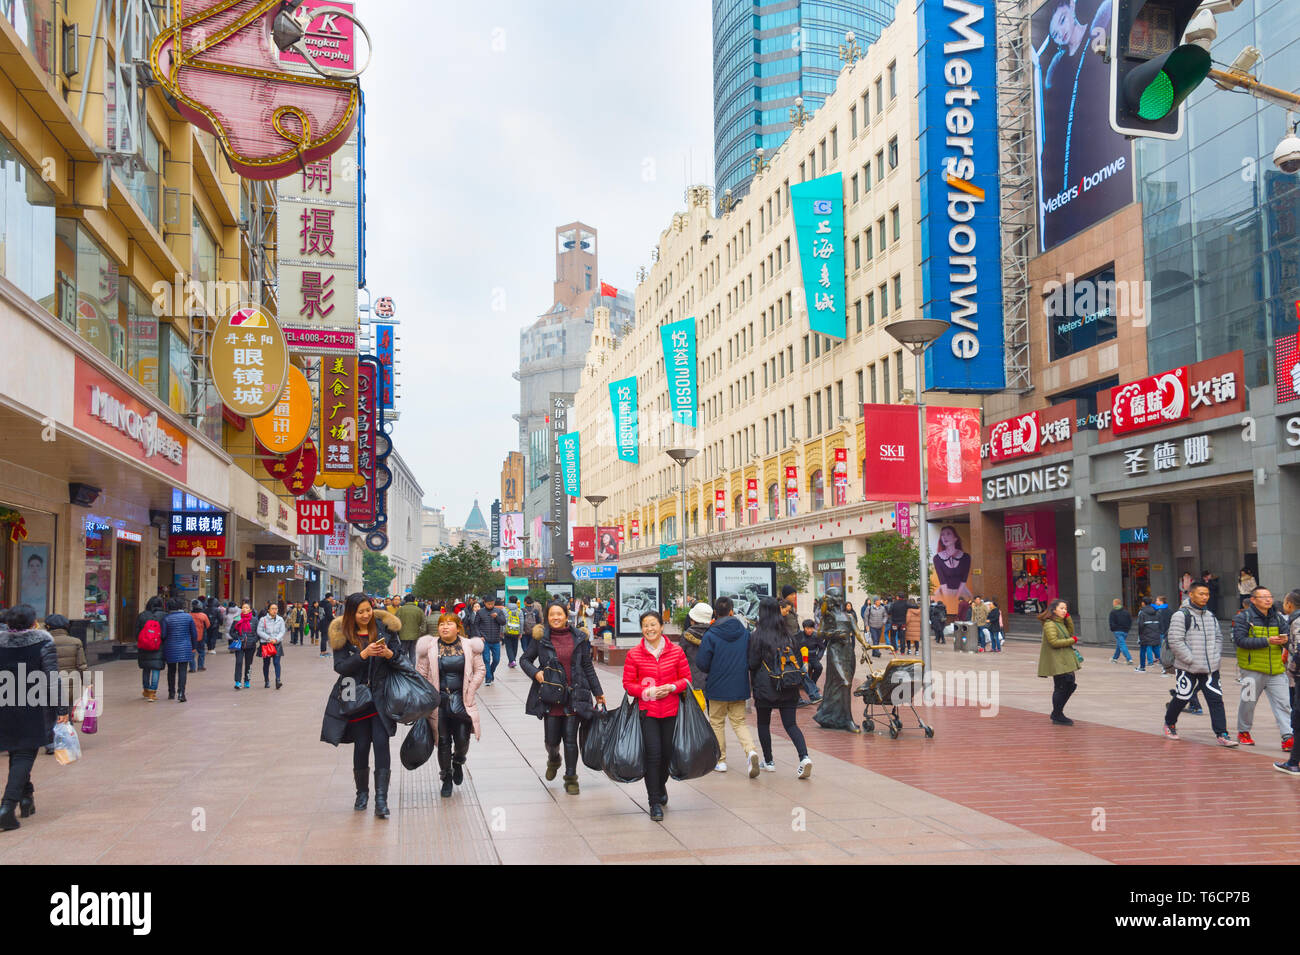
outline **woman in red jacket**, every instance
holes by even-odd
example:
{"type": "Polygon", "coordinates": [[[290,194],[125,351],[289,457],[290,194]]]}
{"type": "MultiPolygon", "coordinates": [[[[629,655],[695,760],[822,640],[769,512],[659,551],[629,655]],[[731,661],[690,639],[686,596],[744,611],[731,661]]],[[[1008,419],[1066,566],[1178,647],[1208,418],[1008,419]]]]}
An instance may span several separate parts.
{"type": "Polygon", "coordinates": [[[640,701],[641,719],[645,758],[645,781],[651,820],[663,821],[663,807],[667,802],[666,784],[668,777],[673,735],[679,708],[679,695],[690,687],[690,670],[687,658],[680,646],[664,638],[660,613],[648,610],[639,617],[644,640],[628,652],[624,665],[623,685],[627,693],[640,701]]]}

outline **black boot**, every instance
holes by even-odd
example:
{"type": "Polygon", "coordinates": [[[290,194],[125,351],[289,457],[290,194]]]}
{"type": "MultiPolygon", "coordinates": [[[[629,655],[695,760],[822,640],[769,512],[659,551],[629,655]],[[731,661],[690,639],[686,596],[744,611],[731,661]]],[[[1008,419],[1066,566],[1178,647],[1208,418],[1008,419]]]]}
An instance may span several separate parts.
{"type": "Polygon", "coordinates": [[[9,800],[2,800],[0,803],[0,831],[14,830],[21,827],[15,812],[18,805],[17,801],[9,800]]]}
{"type": "Polygon", "coordinates": [[[554,780],[562,764],[558,748],[553,751],[548,749],[548,757],[545,774],[545,779],[549,781],[554,780]]]}
{"type": "Polygon", "coordinates": [[[29,817],[35,813],[34,796],[34,786],[28,781],[19,802],[20,815],[24,818],[29,817]]]}
{"type": "Polygon", "coordinates": [[[387,802],[389,782],[391,775],[391,770],[382,770],[376,769],[374,774],[375,786],[375,804],[374,813],[376,817],[386,819],[390,815],[387,802]]]}
{"type": "Polygon", "coordinates": [[[368,767],[364,769],[358,769],[354,768],[354,779],[356,787],[356,799],[354,806],[354,811],[362,811],[366,809],[368,804],[369,791],[368,789],[369,771],[368,767]]]}
{"type": "Polygon", "coordinates": [[[463,782],[463,772],[464,760],[453,760],[452,775],[452,780],[455,785],[461,785],[463,782]]]}
{"type": "Polygon", "coordinates": [[[444,799],[451,796],[453,792],[453,779],[451,773],[444,772],[440,774],[442,780],[441,795],[444,799]]]}

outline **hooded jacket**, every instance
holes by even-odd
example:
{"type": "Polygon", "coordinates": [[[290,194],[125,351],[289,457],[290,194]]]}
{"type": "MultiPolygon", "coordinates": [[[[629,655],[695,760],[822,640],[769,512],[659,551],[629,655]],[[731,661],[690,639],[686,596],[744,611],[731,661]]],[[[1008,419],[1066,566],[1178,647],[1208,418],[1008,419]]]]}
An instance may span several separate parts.
{"type": "Polygon", "coordinates": [[[1144,604],[1139,611],[1137,619],[1137,630],[1140,646],[1159,646],[1161,642],[1161,628],[1158,609],[1150,604],[1144,604]]]}
{"type": "Polygon", "coordinates": [[[1269,644],[1269,636],[1288,636],[1286,619],[1275,606],[1270,608],[1267,615],[1263,614],[1249,601],[1233,619],[1233,641],[1235,645],[1237,662],[1240,669],[1275,675],[1283,673],[1285,669],[1282,659],[1282,645],[1269,644]]]}
{"type": "Polygon", "coordinates": [[[1050,619],[1042,622],[1042,640],[1038,670],[1038,677],[1055,676],[1073,672],[1081,668],[1074,649],[1075,642],[1073,620],[1068,616],[1064,620],[1050,619]]]}
{"type": "Polygon", "coordinates": [[[15,699],[0,708],[0,748],[12,751],[39,748],[51,740],[56,716],[68,714],[67,700],[59,700],[58,682],[52,684],[48,675],[58,673],[58,653],[53,639],[49,633],[39,628],[24,631],[0,630],[0,672],[12,673],[12,686],[24,686],[24,691],[15,693],[15,699]],[[42,671],[48,676],[41,683],[42,693],[36,694],[31,684],[19,682],[20,674],[27,679],[42,671]]]}
{"type": "Polygon", "coordinates": [[[1179,611],[1172,614],[1168,625],[1167,642],[1178,669],[1191,673],[1207,674],[1219,671],[1221,662],[1222,636],[1218,621],[1207,609],[1199,609],[1185,601],[1179,611]]]}
{"type": "Polygon", "coordinates": [[[723,702],[746,700],[750,694],[748,666],[749,632],[742,622],[734,616],[726,616],[716,621],[704,634],[695,662],[699,668],[707,674],[704,689],[705,699],[723,702]]]}
{"type": "MultiPolygon", "coordinates": [[[[574,642],[570,668],[567,674],[569,693],[565,705],[566,712],[573,712],[585,721],[594,715],[595,697],[604,695],[592,658],[590,639],[586,629],[571,630],[574,642]]],[[[542,719],[549,713],[551,706],[540,701],[540,687],[535,678],[536,673],[547,667],[559,667],[559,659],[554,646],[549,625],[543,625],[541,635],[532,641],[519,660],[519,666],[531,681],[524,712],[542,719]]]]}

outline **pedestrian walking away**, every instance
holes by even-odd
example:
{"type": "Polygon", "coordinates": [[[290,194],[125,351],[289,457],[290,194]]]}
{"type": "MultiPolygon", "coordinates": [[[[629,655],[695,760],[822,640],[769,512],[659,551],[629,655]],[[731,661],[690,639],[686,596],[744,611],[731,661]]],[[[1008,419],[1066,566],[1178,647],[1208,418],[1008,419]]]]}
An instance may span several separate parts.
{"type": "Polygon", "coordinates": [[[1139,672],[1146,672],[1149,657],[1153,670],[1158,673],[1163,673],[1163,667],[1159,662],[1159,652],[1162,640],[1158,610],[1152,604],[1148,598],[1143,598],[1137,617],[1137,627],[1139,643],[1139,664],[1135,669],[1139,672]]]}
{"type": "Polygon", "coordinates": [[[518,646],[523,626],[523,614],[517,596],[512,595],[508,600],[505,612],[506,620],[505,628],[503,632],[503,640],[505,644],[508,662],[508,668],[513,669],[517,667],[518,646]]]}
{"type": "Polygon", "coordinates": [[[183,598],[173,597],[168,600],[168,613],[162,623],[162,634],[163,654],[167,669],[168,699],[183,703],[187,701],[186,691],[188,671],[193,664],[197,641],[197,631],[193,617],[185,610],[186,604],[183,598]]]}
{"type": "Polygon", "coordinates": [[[472,625],[466,624],[469,635],[481,638],[484,643],[484,661],[487,668],[485,686],[493,686],[496,669],[500,662],[502,635],[507,621],[504,611],[495,606],[495,597],[486,596],[481,607],[471,615],[472,625]]]}
{"type": "Polygon", "coordinates": [[[1073,725],[1073,721],[1064,715],[1063,708],[1077,689],[1075,673],[1080,667],[1081,659],[1075,648],[1077,641],[1073,622],[1069,615],[1067,601],[1058,598],[1048,602],[1048,607],[1037,617],[1042,623],[1042,640],[1038,669],[1038,677],[1052,677],[1054,685],[1050,718],[1052,722],[1061,725],[1073,725]]]}
{"type": "Polygon", "coordinates": [[[443,612],[435,623],[436,635],[424,635],[416,643],[416,670],[441,691],[441,700],[434,721],[441,786],[441,797],[450,798],[454,787],[462,784],[471,735],[481,740],[481,729],[476,694],[486,675],[482,639],[467,637],[463,621],[456,614],[443,612]]]}
{"type": "Polygon", "coordinates": [[[664,639],[662,618],[658,611],[645,611],[639,618],[643,640],[629,651],[625,659],[622,684],[626,692],[639,701],[640,718],[644,745],[644,776],[650,816],[653,821],[662,821],[668,798],[666,787],[674,732],[680,704],[679,695],[690,686],[690,667],[681,646],[664,639]]]}
{"type": "Polygon", "coordinates": [[[1166,739],[1179,740],[1176,725],[1178,717],[1198,689],[1202,691],[1209,711],[1212,729],[1219,744],[1226,747],[1236,747],[1239,741],[1230,737],[1227,730],[1220,675],[1222,636],[1218,621],[1206,608],[1210,589],[1200,581],[1190,584],[1187,601],[1171,618],[1167,638],[1168,646],[1174,657],[1176,676],[1174,694],[1166,708],[1163,730],[1166,739]]]}
{"type": "Polygon", "coordinates": [[[987,626],[990,637],[990,652],[1002,652],[1004,641],[1001,612],[993,599],[986,599],[985,604],[987,611],[987,626]]]}
{"type": "MultiPolygon", "coordinates": [[[[744,750],[749,778],[757,778],[759,771],[759,755],[745,718],[745,701],[750,697],[749,651],[750,633],[740,619],[734,616],[732,599],[722,595],[713,606],[715,622],[703,635],[697,657],[697,665],[706,675],[704,690],[708,716],[719,747],[719,758],[714,771],[727,772],[725,724],[729,721],[744,750]]],[[[776,622],[784,641],[793,647],[797,644],[787,637],[778,603],[774,598],[764,598],[771,600],[776,622]]],[[[786,603],[784,614],[792,614],[792,608],[786,603]]]]}
{"type": "Polygon", "coordinates": [[[1289,749],[1291,744],[1291,699],[1283,654],[1288,642],[1289,630],[1287,621],[1274,605],[1272,593],[1265,587],[1256,587],[1246,605],[1233,619],[1233,639],[1241,688],[1237,724],[1239,744],[1251,746],[1256,745],[1251,734],[1256,703],[1262,696],[1267,695],[1282,742],[1283,750],[1289,749]]]}
{"type": "Polygon", "coordinates": [[[398,605],[395,614],[401,623],[400,640],[407,659],[414,663],[416,658],[416,644],[420,638],[430,634],[428,619],[424,612],[415,601],[395,598],[398,605]]]}
{"type": "Polygon", "coordinates": [[[1108,620],[1108,626],[1115,640],[1115,650],[1111,659],[1111,663],[1117,663],[1121,654],[1130,666],[1133,662],[1126,643],[1128,633],[1132,626],[1132,617],[1120,598],[1114,598],[1108,620]]]}
{"type": "Polygon", "coordinates": [[[580,791],[577,774],[579,732],[581,724],[594,718],[596,705],[605,706],[605,697],[593,662],[590,638],[586,630],[571,628],[565,606],[557,600],[546,608],[546,623],[520,659],[520,667],[532,682],[525,704],[525,712],[542,720],[547,761],[545,777],[548,781],[555,779],[561,765],[561,744],[563,745],[564,789],[568,795],[577,795],[580,791]]]}
{"type": "Polygon", "coordinates": [[[155,596],[147,600],[145,610],[138,615],[136,623],[137,645],[137,664],[142,676],[143,698],[150,702],[156,702],[160,673],[166,666],[162,649],[161,630],[162,623],[165,618],[164,603],[161,597],[155,596]]]}
{"type": "MultiPolygon", "coordinates": [[[[69,721],[69,702],[62,693],[53,701],[44,694],[16,693],[6,705],[0,707],[0,749],[8,753],[8,775],[0,802],[0,832],[20,828],[19,814],[23,819],[35,814],[34,789],[30,776],[38,750],[52,742],[55,724],[69,721]]],[[[37,627],[35,610],[29,604],[19,604],[7,612],[6,629],[0,630],[0,673],[7,677],[2,682],[10,686],[27,686],[30,674],[43,673],[48,687],[59,673],[58,650],[51,633],[37,627]]]]}
{"type": "Polygon", "coordinates": [[[392,613],[376,608],[368,596],[359,592],[348,596],[344,602],[342,615],[332,620],[328,632],[328,644],[333,653],[333,665],[338,677],[328,698],[322,723],[321,740],[336,746],[343,742],[353,744],[353,769],[356,792],[354,810],[363,811],[368,805],[370,753],[374,753],[375,817],[387,819],[390,813],[387,800],[391,768],[390,740],[395,731],[395,721],[374,701],[382,699],[389,672],[401,666],[400,621],[392,613]]]}
{"type": "Polygon", "coordinates": [[[705,672],[699,668],[697,661],[699,649],[704,635],[712,625],[714,617],[714,610],[708,603],[696,602],[688,612],[687,626],[681,633],[679,642],[688,660],[693,688],[702,690],[705,683],[705,672]]]}
{"type": "MultiPolygon", "coordinates": [[[[82,692],[77,688],[91,686],[87,681],[88,665],[84,647],[80,640],[70,635],[70,622],[67,617],[60,614],[49,614],[44,621],[44,629],[49,632],[56,648],[61,698],[70,706],[76,704],[82,692]]],[[[46,755],[53,755],[55,749],[51,743],[46,745],[46,755]]]]}
{"type": "Polygon", "coordinates": [[[756,709],[759,740],[762,751],[762,769],[771,772],[775,771],[770,724],[771,714],[774,709],[779,712],[783,728],[795,748],[799,760],[796,770],[797,779],[809,779],[812,772],[812,764],[803,734],[797,725],[797,708],[801,679],[791,671],[799,669],[797,647],[788,638],[782,625],[779,607],[773,597],[760,598],[757,626],[749,642],[747,659],[756,709]]]}
{"type": "Polygon", "coordinates": [[[206,634],[213,624],[205,609],[205,602],[195,598],[190,604],[190,615],[194,622],[197,633],[197,641],[194,656],[191,662],[191,672],[205,670],[205,659],[208,652],[206,634]]]}
{"type": "Polygon", "coordinates": [[[271,664],[274,663],[277,690],[281,689],[281,659],[283,639],[286,629],[284,619],[278,615],[278,605],[273,602],[268,607],[267,614],[260,619],[257,625],[258,651],[262,658],[264,686],[269,689],[269,672],[271,664]]]}

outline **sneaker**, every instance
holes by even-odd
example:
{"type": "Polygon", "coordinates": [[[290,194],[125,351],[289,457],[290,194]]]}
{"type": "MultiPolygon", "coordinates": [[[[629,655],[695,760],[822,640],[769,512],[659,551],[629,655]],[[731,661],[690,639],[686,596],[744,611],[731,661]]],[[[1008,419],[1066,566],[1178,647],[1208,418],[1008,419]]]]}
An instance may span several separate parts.
{"type": "Polygon", "coordinates": [[[810,758],[805,756],[800,762],[797,769],[797,779],[805,780],[811,777],[812,771],[812,762],[810,758]]]}
{"type": "Polygon", "coordinates": [[[1282,739],[1281,743],[1281,747],[1284,752],[1292,752],[1293,748],[1293,737],[1289,735],[1282,739]]]}
{"type": "Polygon", "coordinates": [[[508,662],[508,667],[512,669],[516,668],[517,666],[516,662],[512,661],[508,662]]]}
{"type": "Polygon", "coordinates": [[[1113,664],[1117,664],[1119,663],[1119,659],[1117,658],[1112,658],[1111,663],[1113,664]]]}
{"type": "Polygon", "coordinates": [[[243,682],[243,688],[246,688],[244,689],[250,688],[250,682],[246,680],[246,681],[243,682]]]}
{"type": "Polygon", "coordinates": [[[1192,705],[1185,708],[1184,712],[1193,715],[1204,715],[1204,708],[1198,705],[1194,707],[1192,705]]]}
{"type": "Polygon", "coordinates": [[[1165,724],[1163,727],[1163,734],[1165,738],[1176,741],[1181,739],[1177,733],[1175,727],[1165,724]]]}
{"type": "Polygon", "coordinates": [[[1136,672],[1143,673],[1147,672],[1145,668],[1143,667],[1135,667],[1134,670],[1136,672]]]}
{"type": "Polygon", "coordinates": [[[1237,735],[1237,742],[1242,745],[1250,746],[1254,746],[1255,742],[1249,732],[1239,732],[1237,735]]]}
{"type": "Polygon", "coordinates": [[[1275,769],[1286,774],[1294,776],[1300,776],[1300,765],[1294,764],[1288,761],[1284,762],[1277,762],[1272,765],[1275,769]]]}
{"type": "Polygon", "coordinates": [[[715,765],[714,772],[725,773],[727,770],[727,765],[724,761],[720,761],[715,765]]]}
{"type": "Polygon", "coordinates": [[[775,766],[774,761],[760,761],[760,766],[764,771],[771,772],[775,772],[775,766]]]}
{"type": "Polygon", "coordinates": [[[1238,741],[1232,739],[1227,732],[1218,735],[1217,738],[1219,745],[1229,748],[1234,748],[1238,746],[1238,741]]]}
{"type": "Polygon", "coordinates": [[[1073,720],[1063,715],[1051,715],[1050,718],[1053,723],[1060,725],[1070,726],[1074,725],[1073,720]]]}
{"type": "Polygon", "coordinates": [[[760,758],[757,752],[752,751],[747,754],[748,772],[749,779],[756,778],[760,770],[760,758]]]}

